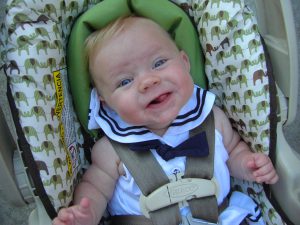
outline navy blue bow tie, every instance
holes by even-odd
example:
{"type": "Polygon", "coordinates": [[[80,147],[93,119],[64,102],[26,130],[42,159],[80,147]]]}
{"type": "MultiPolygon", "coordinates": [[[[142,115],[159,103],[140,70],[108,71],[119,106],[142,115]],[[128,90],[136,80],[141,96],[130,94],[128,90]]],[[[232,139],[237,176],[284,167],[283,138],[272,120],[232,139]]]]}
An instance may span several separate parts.
{"type": "Polygon", "coordinates": [[[203,157],[208,156],[209,152],[209,148],[205,132],[201,132],[191,137],[182,143],[175,147],[172,147],[166,144],[162,143],[157,139],[143,142],[130,143],[129,148],[134,151],[148,151],[151,149],[155,149],[160,156],[165,160],[167,161],[176,157],[182,156],[197,157],[203,157]]]}

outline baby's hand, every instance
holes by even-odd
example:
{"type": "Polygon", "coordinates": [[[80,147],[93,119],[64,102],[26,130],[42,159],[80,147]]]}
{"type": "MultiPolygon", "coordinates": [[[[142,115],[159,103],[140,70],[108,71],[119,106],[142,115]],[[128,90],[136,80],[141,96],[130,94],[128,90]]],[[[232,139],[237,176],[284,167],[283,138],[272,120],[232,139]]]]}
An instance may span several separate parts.
{"type": "Polygon", "coordinates": [[[247,157],[246,166],[248,172],[254,181],[255,181],[259,183],[273,184],[277,182],[279,178],[271,161],[269,157],[266,155],[262,153],[254,153],[247,157]]]}
{"type": "Polygon", "coordinates": [[[75,205],[70,207],[61,209],[59,212],[57,217],[53,220],[52,225],[83,225],[81,224],[88,225],[93,224],[93,216],[91,208],[90,200],[87,198],[82,198],[79,205],[75,205]]]}

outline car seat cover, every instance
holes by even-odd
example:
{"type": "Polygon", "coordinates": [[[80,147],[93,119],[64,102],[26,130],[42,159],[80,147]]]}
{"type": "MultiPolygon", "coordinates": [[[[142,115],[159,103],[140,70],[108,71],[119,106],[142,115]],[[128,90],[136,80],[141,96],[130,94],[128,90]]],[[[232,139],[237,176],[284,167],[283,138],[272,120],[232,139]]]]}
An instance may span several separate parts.
{"type": "MultiPolygon", "coordinates": [[[[275,89],[271,72],[268,66],[267,55],[265,51],[256,20],[253,12],[245,5],[244,1],[236,0],[228,1],[224,0],[212,1],[193,0],[190,4],[190,14],[197,23],[197,28],[202,48],[205,55],[205,72],[208,79],[209,86],[209,90],[217,95],[216,102],[225,112],[233,125],[247,144],[251,147],[253,151],[269,154],[269,151],[275,151],[274,145],[276,142],[276,124],[276,96],[275,89]]],[[[272,224],[277,223],[281,224],[282,220],[267,200],[262,185],[254,183],[245,184],[242,180],[232,179],[232,186],[236,189],[249,194],[258,201],[265,199],[262,204],[264,211],[272,212],[272,216],[263,214],[265,221],[272,224]]]]}
{"type": "Polygon", "coordinates": [[[55,211],[71,202],[74,188],[83,165],[84,161],[82,145],[83,139],[78,121],[74,112],[68,86],[65,53],[66,37],[71,28],[71,22],[81,10],[87,9],[87,5],[81,4],[80,9],[77,2],[65,2],[48,0],[38,1],[26,0],[22,1],[8,1],[5,20],[1,27],[1,59],[5,63],[3,67],[8,78],[9,85],[16,107],[19,120],[15,122],[18,129],[23,131],[24,139],[19,137],[20,141],[25,139],[28,143],[19,143],[24,156],[24,162],[26,167],[35,168],[38,172],[31,175],[35,188],[45,206],[48,213],[51,217],[55,216],[55,211]],[[33,157],[26,157],[29,153],[33,157]]]}

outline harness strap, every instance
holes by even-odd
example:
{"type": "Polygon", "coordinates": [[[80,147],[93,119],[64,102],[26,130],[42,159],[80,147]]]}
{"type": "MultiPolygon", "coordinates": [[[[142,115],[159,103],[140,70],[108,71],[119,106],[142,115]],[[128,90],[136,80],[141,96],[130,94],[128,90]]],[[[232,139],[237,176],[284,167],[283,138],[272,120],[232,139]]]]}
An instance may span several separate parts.
{"type": "MultiPolygon", "coordinates": [[[[212,110],[203,123],[199,126],[192,130],[191,129],[190,135],[193,136],[198,133],[205,131],[207,137],[209,148],[209,153],[208,157],[187,157],[186,168],[184,178],[190,178],[194,177],[206,179],[212,179],[214,175],[214,165],[215,143],[215,136],[214,115],[212,110]]],[[[206,220],[210,222],[217,222],[219,213],[218,212],[218,206],[216,196],[208,196],[210,197],[201,198],[201,200],[197,199],[192,199],[188,201],[191,211],[193,218],[200,218],[206,220]]]]}
{"type": "MultiPolygon", "coordinates": [[[[137,153],[129,149],[122,144],[114,141],[110,141],[119,156],[121,160],[126,166],[134,178],[142,193],[146,196],[165,184],[169,183],[169,180],[159,164],[150,152],[145,152],[137,153]]],[[[149,213],[151,220],[153,225],[162,225],[181,224],[181,217],[179,212],[179,208],[178,204],[175,204],[149,213]]]]}
{"type": "MultiPolygon", "coordinates": [[[[169,180],[165,173],[150,151],[142,152],[136,152],[132,151],[123,144],[111,140],[111,143],[122,161],[126,166],[134,178],[143,195],[147,196],[155,190],[169,182],[169,180]]],[[[188,178],[192,177],[208,179],[212,179],[213,176],[214,160],[215,135],[214,116],[212,111],[201,125],[190,131],[190,136],[193,136],[198,133],[204,131],[206,132],[208,142],[210,151],[209,156],[201,158],[187,157],[185,176],[183,177],[188,178]]],[[[194,218],[200,218],[212,222],[217,222],[218,218],[218,207],[216,197],[212,196],[199,199],[192,199],[188,201],[192,214],[194,218]]],[[[174,204],[149,213],[153,225],[176,225],[181,223],[181,218],[178,204],[174,204]]],[[[119,224],[126,225],[125,221],[121,223],[119,221],[127,216],[115,216],[112,221],[113,222],[117,219],[119,223],[111,223],[114,224],[119,224]]],[[[130,215],[130,220],[127,221],[131,224],[138,224],[130,215]]],[[[148,220],[145,218],[145,225],[148,220]]]]}
{"type": "Polygon", "coordinates": [[[150,219],[146,218],[145,216],[133,215],[123,215],[125,216],[119,215],[121,216],[112,216],[111,220],[109,224],[110,225],[153,225],[153,224],[150,219]]]}

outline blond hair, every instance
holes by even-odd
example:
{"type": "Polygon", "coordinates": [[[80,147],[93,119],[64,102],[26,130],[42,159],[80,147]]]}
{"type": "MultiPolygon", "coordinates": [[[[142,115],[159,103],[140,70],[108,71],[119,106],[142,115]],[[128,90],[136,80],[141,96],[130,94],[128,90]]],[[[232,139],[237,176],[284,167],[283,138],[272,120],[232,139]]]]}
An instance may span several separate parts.
{"type": "Polygon", "coordinates": [[[129,18],[134,18],[134,16],[127,16],[125,17],[121,17],[113,21],[107,25],[103,28],[95,31],[91,34],[89,35],[85,41],[85,51],[87,58],[88,58],[93,55],[94,51],[99,50],[104,43],[111,38],[116,35],[121,31],[122,31],[129,18]]]}
{"type": "MultiPolygon", "coordinates": [[[[169,33],[162,28],[162,27],[151,20],[143,17],[139,17],[134,15],[127,15],[129,16],[124,16],[117,19],[109,23],[109,24],[104,27],[100,29],[95,31],[89,35],[85,41],[85,52],[86,58],[88,65],[90,65],[90,62],[95,54],[96,53],[101,50],[101,49],[106,43],[109,40],[113,37],[116,36],[122,32],[131,25],[138,19],[143,19],[151,21],[159,27],[164,35],[165,35],[174,43],[175,47],[176,45],[174,41],[171,37],[169,33]]],[[[92,84],[95,85],[93,79],[93,73],[92,75],[91,70],[90,66],[89,66],[89,70],[92,80],[92,84]]]]}

